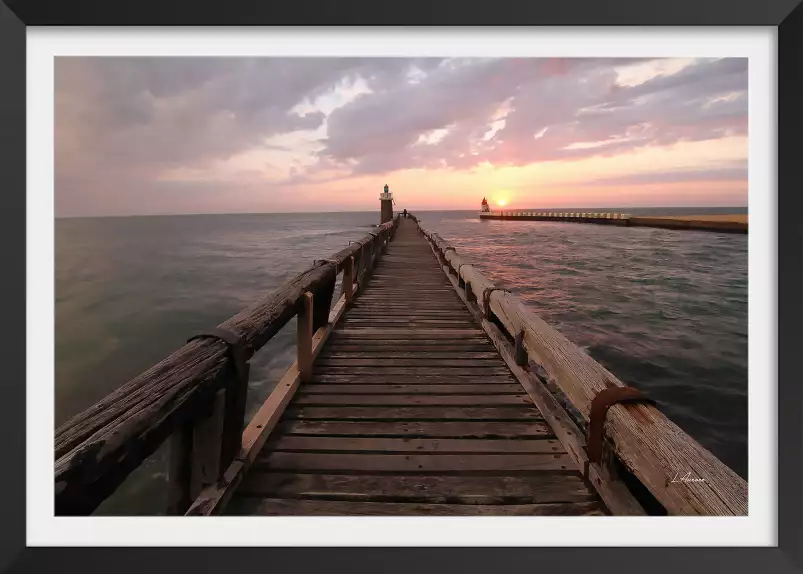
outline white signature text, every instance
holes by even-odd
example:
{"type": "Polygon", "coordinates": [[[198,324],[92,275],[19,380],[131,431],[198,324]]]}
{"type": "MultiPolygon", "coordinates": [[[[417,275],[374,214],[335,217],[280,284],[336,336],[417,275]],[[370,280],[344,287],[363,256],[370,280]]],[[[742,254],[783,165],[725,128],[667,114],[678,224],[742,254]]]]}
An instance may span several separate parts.
{"type": "Polygon", "coordinates": [[[678,472],[670,482],[675,483],[681,482],[686,483],[706,482],[706,478],[697,477],[693,477],[690,471],[685,474],[686,475],[680,476],[678,472]]]}

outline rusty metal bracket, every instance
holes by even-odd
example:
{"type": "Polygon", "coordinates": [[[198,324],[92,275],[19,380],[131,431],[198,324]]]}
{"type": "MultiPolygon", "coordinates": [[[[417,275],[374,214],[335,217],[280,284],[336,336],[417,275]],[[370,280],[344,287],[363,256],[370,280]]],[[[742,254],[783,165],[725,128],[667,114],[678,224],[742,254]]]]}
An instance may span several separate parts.
{"type": "Polygon", "coordinates": [[[486,319],[490,319],[490,297],[493,291],[501,291],[507,293],[511,293],[506,289],[497,287],[485,288],[482,293],[483,307],[483,313],[486,319]]]}
{"type": "Polygon", "coordinates": [[[244,341],[242,337],[233,332],[223,328],[215,327],[206,332],[195,335],[187,340],[188,343],[197,339],[210,338],[219,340],[227,344],[229,354],[239,381],[247,381],[249,373],[249,367],[245,360],[244,341]]]}
{"type": "Polygon", "coordinates": [[[649,398],[636,388],[625,386],[614,386],[600,391],[592,401],[590,410],[587,443],[587,451],[589,462],[594,463],[600,463],[602,456],[602,447],[605,417],[609,408],[616,404],[626,403],[630,404],[637,403],[656,404],[654,400],[649,398]]]}

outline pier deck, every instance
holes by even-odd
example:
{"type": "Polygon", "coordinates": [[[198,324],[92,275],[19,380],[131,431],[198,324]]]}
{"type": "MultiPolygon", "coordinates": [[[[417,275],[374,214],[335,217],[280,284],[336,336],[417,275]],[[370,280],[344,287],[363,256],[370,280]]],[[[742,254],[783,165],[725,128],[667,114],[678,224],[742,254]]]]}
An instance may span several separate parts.
{"type": "Polygon", "coordinates": [[[427,241],[418,232],[415,222],[402,218],[397,233],[376,267],[365,289],[337,325],[315,361],[311,380],[302,384],[225,510],[228,514],[467,515],[603,514],[605,509],[551,429],[454,290],[427,241]]]}

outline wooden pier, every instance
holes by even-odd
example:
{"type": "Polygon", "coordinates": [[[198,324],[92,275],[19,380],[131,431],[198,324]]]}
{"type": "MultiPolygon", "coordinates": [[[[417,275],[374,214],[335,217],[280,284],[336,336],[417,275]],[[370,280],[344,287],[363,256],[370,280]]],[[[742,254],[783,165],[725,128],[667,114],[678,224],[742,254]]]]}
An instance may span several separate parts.
{"type": "Polygon", "coordinates": [[[647,398],[632,390],[536,316],[511,294],[496,287],[436,233],[425,230],[414,217],[396,217],[366,237],[312,267],[248,309],[186,345],[96,405],[65,423],[56,433],[55,501],[57,514],[91,514],[146,457],[167,441],[170,445],[171,514],[340,515],[628,515],[655,514],[746,515],[747,483],[670,421],[647,398]],[[250,422],[243,419],[249,358],[295,316],[298,358],[250,422]],[[341,276],[342,296],[331,305],[337,275],[341,276]],[[579,415],[578,421],[563,406],[568,401],[579,415]],[[696,480],[672,481],[688,473],[696,480]]]}
{"type": "Polygon", "coordinates": [[[529,211],[506,210],[498,212],[486,211],[481,211],[479,215],[481,219],[495,220],[515,220],[538,221],[561,221],[577,223],[591,223],[611,225],[627,226],[631,218],[630,214],[614,212],[549,212],[529,211]]]}
{"type": "Polygon", "coordinates": [[[748,233],[748,227],[747,216],[738,214],[720,215],[681,215],[632,216],[628,213],[608,212],[555,212],[521,211],[511,210],[498,212],[484,211],[479,212],[480,219],[487,220],[540,221],[559,221],[575,223],[586,223],[632,227],[653,227],[666,229],[708,231],[727,233],[748,233]]]}

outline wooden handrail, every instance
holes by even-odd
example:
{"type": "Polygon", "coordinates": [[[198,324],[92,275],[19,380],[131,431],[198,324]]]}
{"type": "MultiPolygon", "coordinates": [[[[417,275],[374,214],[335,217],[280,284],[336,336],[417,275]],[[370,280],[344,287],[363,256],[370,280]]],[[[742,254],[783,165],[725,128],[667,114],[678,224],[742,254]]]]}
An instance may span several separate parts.
{"type": "MultiPolygon", "coordinates": [[[[605,420],[606,452],[611,453],[645,486],[670,514],[693,515],[747,515],[747,482],[672,422],[656,407],[645,404],[618,404],[611,407],[605,420]],[[688,473],[694,481],[676,481],[688,473]]],[[[523,332],[522,342],[531,360],[538,363],[588,423],[591,403],[598,392],[612,386],[626,386],[619,379],[530,310],[514,295],[499,289],[478,270],[457,253],[456,249],[439,235],[419,226],[422,233],[458,277],[460,284],[466,286],[466,292],[483,307],[485,293],[489,311],[512,339],[523,332]]]]}
{"type": "MultiPolygon", "coordinates": [[[[172,435],[184,446],[183,453],[202,451],[212,459],[221,451],[218,444],[199,450],[199,437],[208,436],[207,442],[222,440],[221,405],[245,401],[243,396],[230,401],[220,393],[247,393],[247,385],[235,385],[236,371],[227,344],[216,339],[205,338],[191,341],[150,369],[126,383],[97,403],[61,425],[55,432],[55,514],[89,514],[119,486],[125,478],[172,435]]],[[[315,262],[311,267],[285,283],[268,296],[218,326],[242,338],[242,361],[247,361],[301,310],[303,300],[310,304],[306,294],[312,295],[311,329],[312,333],[327,325],[336,276],[347,267],[358,278],[364,277],[395,230],[399,219],[397,215],[393,220],[382,225],[326,260],[315,262]]],[[[215,471],[218,475],[226,470],[230,460],[215,461],[215,471]]],[[[179,466],[184,467],[189,463],[185,457],[179,466]]],[[[241,430],[243,421],[236,421],[241,430]]]]}

